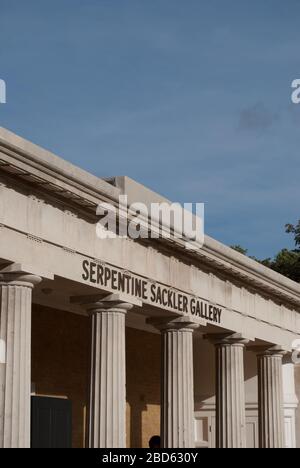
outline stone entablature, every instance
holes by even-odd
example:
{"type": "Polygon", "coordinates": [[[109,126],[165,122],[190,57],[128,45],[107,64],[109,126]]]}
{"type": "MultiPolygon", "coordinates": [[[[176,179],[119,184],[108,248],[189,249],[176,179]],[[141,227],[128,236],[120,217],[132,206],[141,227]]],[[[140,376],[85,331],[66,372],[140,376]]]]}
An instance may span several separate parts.
{"type": "MultiPolygon", "coordinates": [[[[163,250],[159,243],[149,245],[127,239],[117,239],[97,240],[95,228],[96,218],[92,215],[98,202],[105,200],[117,201],[119,194],[126,189],[133,198],[138,185],[142,201],[150,196],[148,190],[123,177],[123,189],[118,178],[116,187],[81,170],[45,151],[1,129],[0,134],[0,225],[0,256],[9,262],[34,263],[35,267],[55,275],[75,281],[84,283],[82,267],[84,261],[99,262],[175,290],[180,293],[190,295],[223,309],[222,327],[236,332],[247,333],[249,337],[273,342],[289,349],[293,341],[300,333],[300,286],[208,237],[203,248],[198,252],[188,253],[175,244],[164,241],[163,250]],[[14,174],[12,179],[8,174],[14,174]]],[[[109,292],[114,292],[108,287],[99,286],[90,282],[90,286],[109,292]]]]}

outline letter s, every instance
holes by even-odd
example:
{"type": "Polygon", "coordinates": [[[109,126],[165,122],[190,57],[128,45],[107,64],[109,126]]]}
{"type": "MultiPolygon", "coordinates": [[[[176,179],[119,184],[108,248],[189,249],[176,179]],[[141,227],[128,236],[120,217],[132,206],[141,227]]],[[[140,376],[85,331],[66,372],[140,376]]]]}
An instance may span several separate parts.
{"type": "Polygon", "coordinates": [[[82,274],[82,278],[85,282],[86,281],[89,279],[89,262],[88,260],[84,260],[82,265],[84,273],[82,274]]]}
{"type": "Polygon", "coordinates": [[[297,79],[293,81],[291,87],[296,90],[294,91],[293,92],[291,98],[293,103],[295,104],[299,104],[300,102],[300,79],[297,79]]]}

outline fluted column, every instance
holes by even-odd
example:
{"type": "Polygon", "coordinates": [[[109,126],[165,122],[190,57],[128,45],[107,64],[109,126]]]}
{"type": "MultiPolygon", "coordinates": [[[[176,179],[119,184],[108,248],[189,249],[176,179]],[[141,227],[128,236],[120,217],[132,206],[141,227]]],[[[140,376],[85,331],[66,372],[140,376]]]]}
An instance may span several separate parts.
{"type": "Polygon", "coordinates": [[[259,410],[259,438],[260,448],[284,448],[284,424],[283,401],[283,385],[282,362],[284,352],[281,348],[274,347],[257,354],[258,364],[258,388],[259,410]]]}
{"type": "Polygon", "coordinates": [[[245,404],[244,364],[244,349],[245,345],[248,341],[238,334],[231,335],[213,335],[209,337],[215,345],[216,351],[216,444],[217,448],[246,448],[246,427],[245,404]]]}
{"type": "Polygon", "coordinates": [[[0,448],[30,448],[30,410],[31,388],[31,324],[32,290],[34,286],[40,282],[41,278],[31,275],[20,273],[0,273],[0,339],[1,343],[0,376],[0,448]]]}
{"type": "Polygon", "coordinates": [[[114,300],[98,300],[94,298],[81,299],[81,303],[91,315],[92,334],[91,341],[90,399],[89,410],[89,448],[126,448],[126,375],[125,348],[125,318],[127,311],[131,309],[133,305],[114,300]]]}
{"type": "Polygon", "coordinates": [[[168,317],[165,321],[151,321],[161,332],[162,340],[162,366],[161,373],[162,377],[161,388],[161,436],[163,448],[193,448],[195,443],[194,422],[194,404],[193,349],[193,330],[199,326],[183,318],[172,320],[168,317]]]}

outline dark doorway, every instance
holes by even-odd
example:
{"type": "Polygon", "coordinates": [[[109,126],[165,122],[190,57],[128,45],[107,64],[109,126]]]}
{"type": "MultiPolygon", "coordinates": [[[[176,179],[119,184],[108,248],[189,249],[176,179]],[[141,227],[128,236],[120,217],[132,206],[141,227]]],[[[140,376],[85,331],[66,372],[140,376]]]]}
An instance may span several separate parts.
{"type": "Polygon", "coordinates": [[[31,448],[72,448],[72,405],[70,400],[64,399],[33,396],[31,400],[31,448]]]}

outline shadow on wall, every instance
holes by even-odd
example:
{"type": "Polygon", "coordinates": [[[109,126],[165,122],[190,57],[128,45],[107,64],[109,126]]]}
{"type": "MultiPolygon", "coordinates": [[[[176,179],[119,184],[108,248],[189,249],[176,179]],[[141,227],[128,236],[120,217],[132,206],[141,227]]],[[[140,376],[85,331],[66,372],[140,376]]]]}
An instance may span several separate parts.
{"type": "MultiPolygon", "coordinates": [[[[213,345],[207,340],[202,339],[200,335],[195,334],[194,345],[194,370],[195,392],[195,410],[198,411],[202,409],[206,402],[211,404],[215,402],[216,369],[215,362],[215,350],[213,345]]],[[[246,400],[251,403],[257,401],[257,384],[256,377],[257,373],[256,358],[255,353],[245,350],[244,357],[245,386],[246,394],[246,400]]]]}

